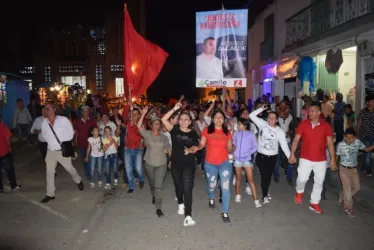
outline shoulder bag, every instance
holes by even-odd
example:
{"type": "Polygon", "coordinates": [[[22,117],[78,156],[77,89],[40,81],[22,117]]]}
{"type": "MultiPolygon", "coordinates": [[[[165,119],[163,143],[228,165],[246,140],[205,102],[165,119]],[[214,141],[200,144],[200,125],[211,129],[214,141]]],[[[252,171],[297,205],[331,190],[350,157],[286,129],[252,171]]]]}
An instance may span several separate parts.
{"type": "Polygon", "coordinates": [[[62,156],[67,158],[75,156],[74,148],[72,142],[73,141],[68,141],[60,142],[60,141],[55,132],[52,126],[48,123],[57,141],[60,145],[61,146],[62,156]]]}

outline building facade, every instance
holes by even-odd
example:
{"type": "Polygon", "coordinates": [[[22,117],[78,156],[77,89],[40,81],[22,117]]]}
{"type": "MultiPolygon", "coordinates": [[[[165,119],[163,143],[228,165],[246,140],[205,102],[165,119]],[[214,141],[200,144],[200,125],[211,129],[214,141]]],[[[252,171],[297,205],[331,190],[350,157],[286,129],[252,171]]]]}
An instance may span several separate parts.
{"type": "MultiPolygon", "coordinates": [[[[300,99],[298,83],[296,81],[296,70],[293,63],[301,57],[307,56],[312,57],[316,65],[315,89],[321,89],[333,98],[338,92],[343,94],[344,101],[351,104],[356,110],[360,110],[364,105],[365,95],[371,90],[373,83],[374,48],[373,44],[374,38],[374,2],[370,0],[353,0],[349,1],[331,0],[302,0],[298,1],[282,0],[277,0],[258,16],[255,23],[249,31],[248,43],[250,48],[255,48],[249,54],[249,69],[252,69],[250,80],[252,84],[246,91],[248,96],[255,98],[267,93],[274,95],[286,95],[300,99]],[[327,69],[326,56],[328,50],[334,54],[340,49],[343,61],[337,73],[332,73],[327,69]],[[274,27],[269,29],[272,23],[274,27]]],[[[302,104],[298,101],[298,111],[302,104]]]]}
{"type": "MultiPolygon", "coordinates": [[[[113,97],[123,94],[123,13],[123,9],[112,9],[106,11],[100,24],[82,26],[78,24],[74,26],[59,28],[47,28],[41,27],[37,30],[40,41],[34,49],[32,62],[24,63],[20,63],[19,70],[17,73],[33,81],[34,86],[56,82],[72,85],[77,83],[86,88],[95,92],[106,93],[113,97]]],[[[139,1],[128,1],[127,7],[135,27],[139,33],[145,36],[145,0],[139,1]]]]}

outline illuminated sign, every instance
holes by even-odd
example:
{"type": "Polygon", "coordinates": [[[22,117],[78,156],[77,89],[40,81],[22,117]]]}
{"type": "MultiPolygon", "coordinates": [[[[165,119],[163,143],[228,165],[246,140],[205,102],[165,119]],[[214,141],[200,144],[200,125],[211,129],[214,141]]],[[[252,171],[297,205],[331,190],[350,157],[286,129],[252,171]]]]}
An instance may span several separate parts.
{"type": "Polygon", "coordinates": [[[283,59],[279,62],[278,62],[276,70],[276,75],[279,79],[283,79],[287,78],[296,77],[297,73],[297,67],[299,58],[297,57],[292,57],[283,59]]]}

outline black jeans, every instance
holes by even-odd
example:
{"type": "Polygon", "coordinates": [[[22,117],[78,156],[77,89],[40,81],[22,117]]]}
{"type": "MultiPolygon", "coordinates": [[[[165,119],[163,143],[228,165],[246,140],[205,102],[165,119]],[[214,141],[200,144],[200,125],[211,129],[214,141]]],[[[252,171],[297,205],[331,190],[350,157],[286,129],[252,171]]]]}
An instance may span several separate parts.
{"type": "Polygon", "coordinates": [[[196,158],[198,166],[200,163],[201,165],[201,171],[205,171],[204,167],[205,161],[206,151],[207,150],[203,149],[201,150],[196,153],[196,158]]]}
{"type": "Polygon", "coordinates": [[[48,146],[47,142],[44,142],[38,141],[38,144],[39,150],[43,158],[43,160],[45,160],[47,152],[47,144],[48,146]]]}
{"type": "Polygon", "coordinates": [[[10,185],[12,189],[18,186],[17,182],[16,181],[16,177],[14,168],[13,163],[13,157],[11,153],[9,153],[4,156],[0,158],[0,190],[3,190],[3,185],[2,168],[4,168],[7,174],[8,179],[10,183],[10,185]]]}
{"type": "Polygon", "coordinates": [[[274,155],[270,156],[259,153],[257,153],[256,159],[256,163],[259,169],[261,177],[261,186],[263,197],[263,198],[267,196],[268,196],[268,192],[272,177],[277,161],[277,155],[274,155]]]}
{"type": "MultiPolygon", "coordinates": [[[[191,216],[192,212],[192,193],[194,184],[195,170],[196,168],[191,166],[172,166],[172,174],[174,182],[176,193],[178,201],[178,204],[184,204],[185,208],[185,216],[191,216]]],[[[173,161],[172,164],[173,165],[173,161]]]]}

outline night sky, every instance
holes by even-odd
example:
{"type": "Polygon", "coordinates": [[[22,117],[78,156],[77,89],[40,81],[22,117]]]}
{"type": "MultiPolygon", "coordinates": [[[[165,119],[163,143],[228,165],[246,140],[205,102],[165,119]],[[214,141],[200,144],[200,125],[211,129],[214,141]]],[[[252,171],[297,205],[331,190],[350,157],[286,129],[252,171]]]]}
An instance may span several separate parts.
{"type": "MultiPolygon", "coordinates": [[[[183,93],[189,98],[195,98],[197,93],[195,86],[195,12],[200,11],[217,10],[221,8],[222,1],[209,0],[192,2],[183,2],[167,0],[159,1],[147,0],[147,18],[146,27],[147,39],[157,44],[170,54],[168,59],[161,73],[148,92],[150,98],[155,99],[162,98],[166,100],[170,97],[178,97],[183,93]]],[[[50,26],[76,24],[92,24],[101,22],[100,12],[110,7],[114,7],[123,8],[123,0],[98,1],[78,0],[65,0],[63,1],[19,1],[7,2],[2,9],[2,14],[0,18],[1,25],[5,34],[12,32],[22,32],[28,39],[22,42],[32,44],[33,31],[29,28],[42,23],[46,23],[50,26]]],[[[226,9],[244,8],[252,1],[223,1],[226,9]]],[[[2,58],[6,56],[5,49],[9,41],[5,39],[0,39],[0,47],[2,58]]],[[[27,46],[23,46],[23,53],[27,53],[27,46]]],[[[1,59],[0,66],[5,62],[1,59]]]]}

